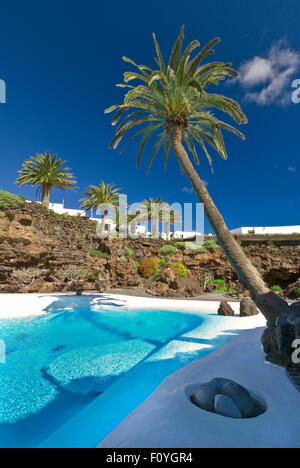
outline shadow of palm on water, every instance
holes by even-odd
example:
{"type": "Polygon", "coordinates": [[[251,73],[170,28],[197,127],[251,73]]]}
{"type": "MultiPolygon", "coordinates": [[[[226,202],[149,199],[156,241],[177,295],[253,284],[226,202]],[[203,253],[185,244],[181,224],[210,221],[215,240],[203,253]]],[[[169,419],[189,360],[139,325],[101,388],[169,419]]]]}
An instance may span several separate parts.
{"type": "MultiPolygon", "coordinates": [[[[20,353],[37,353],[38,361],[30,363],[36,375],[34,382],[38,383],[38,378],[55,390],[55,396],[34,412],[30,411],[30,400],[27,416],[23,416],[11,424],[0,424],[0,446],[35,446],[58,430],[67,422],[78,418],[94,404],[98,415],[97,432],[98,444],[100,435],[106,436],[105,431],[113,428],[116,421],[123,418],[142,401],[170,374],[197,358],[203,357],[231,339],[238,332],[229,330],[220,334],[215,326],[222,321],[222,331],[227,320],[206,314],[202,314],[160,310],[135,310],[127,308],[127,301],[113,299],[109,296],[67,296],[59,297],[49,306],[45,310],[48,314],[33,318],[30,324],[30,335],[20,349],[22,341],[18,341],[18,353],[10,363],[13,377],[14,366],[18,369],[18,361],[20,353]],[[210,333],[206,333],[207,322],[210,322],[210,333]],[[118,411],[115,415],[113,409],[118,401],[118,411]],[[109,394],[114,394],[113,400],[109,400],[109,394]],[[106,406],[110,407],[110,415],[106,406]],[[123,402],[120,409],[119,402],[123,402]]],[[[85,436],[82,432],[85,425],[93,422],[93,415],[89,414],[88,420],[78,428],[78,438],[93,447],[93,427],[89,427],[90,442],[85,441],[85,436]]],[[[29,398],[27,393],[16,395],[9,404],[13,404],[17,397],[19,403],[26,407],[29,398]]],[[[24,388],[30,384],[30,371],[24,377],[24,388]],[[28,374],[29,383],[25,382],[28,374]]],[[[18,321],[16,338],[24,332],[18,321]]]]}

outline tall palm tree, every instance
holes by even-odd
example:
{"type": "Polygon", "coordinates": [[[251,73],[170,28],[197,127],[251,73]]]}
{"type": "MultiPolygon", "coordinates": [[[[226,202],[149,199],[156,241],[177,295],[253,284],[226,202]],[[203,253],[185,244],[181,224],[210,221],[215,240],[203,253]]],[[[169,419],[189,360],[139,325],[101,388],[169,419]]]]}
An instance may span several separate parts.
{"type": "Polygon", "coordinates": [[[49,207],[51,190],[54,189],[59,189],[64,191],[77,189],[75,176],[70,171],[72,169],[63,166],[65,162],[58,158],[56,153],[52,157],[48,151],[44,154],[37,153],[35,156],[32,156],[24,162],[22,168],[19,172],[19,176],[15,182],[20,186],[24,186],[28,185],[35,186],[39,186],[36,193],[37,197],[41,195],[42,204],[48,208],[49,207]]]}
{"type": "MultiPolygon", "coordinates": [[[[116,184],[107,184],[103,181],[101,181],[98,186],[94,185],[90,185],[84,193],[85,197],[81,199],[81,208],[87,211],[97,209],[101,205],[107,204],[111,205],[115,208],[117,213],[119,209],[119,202],[121,194],[120,192],[121,188],[116,188],[116,184]]],[[[104,232],[108,211],[107,209],[104,209],[102,219],[102,225],[101,232],[104,232]]]]}
{"type": "Polygon", "coordinates": [[[250,292],[252,297],[268,320],[274,319],[282,312],[288,312],[288,305],[267,287],[259,273],[246,256],[228,229],[222,217],[188,155],[193,156],[194,162],[198,166],[199,160],[196,148],[197,143],[212,167],[212,159],[207,148],[209,146],[224,159],[228,158],[221,130],[228,130],[244,140],[244,135],[233,126],[217,118],[210,109],[214,108],[227,114],[238,124],[247,124],[247,119],[237,102],[225,96],[208,92],[208,86],[216,85],[227,77],[237,77],[238,73],[232,68],[230,63],[218,62],[203,63],[204,59],[214,53],[213,47],[221,40],[216,38],[211,41],[191,58],[191,53],[201,46],[197,40],[192,41],[182,52],[184,28],[182,28],[171,53],[169,62],[165,63],[158,43],[154,34],[157,69],[153,70],[149,66],[139,65],[124,56],[124,61],[134,66],[137,70],[124,73],[124,83],[116,85],[128,89],[123,102],[106,109],[106,113],[116,111],[112,122],[114,126],[122,119],[117,128],[110,147],[116,149],[124,136],[138,125],[143,126],[132,135],[121,151],[123,151],[129,142],[140,134],[142,136],[137,158],[138,167],[144,148],[150,139],[156,137],[148,170],[162,146],[166,169],[171,147],[172,148],[183,172],[187,175],[199,199],[204,205],[206,215],[223,250],[242,283],[250,292]],[[138,84],[134,86],[127,84],[133,80],[138,80],[138,84]]]}

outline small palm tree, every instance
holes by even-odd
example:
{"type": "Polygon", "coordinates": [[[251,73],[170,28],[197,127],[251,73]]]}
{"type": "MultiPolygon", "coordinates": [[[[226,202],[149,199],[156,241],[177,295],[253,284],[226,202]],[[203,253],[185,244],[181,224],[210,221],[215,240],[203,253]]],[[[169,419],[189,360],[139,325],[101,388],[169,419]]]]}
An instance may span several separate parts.
{"type": "MultiPolygon", "coordinates": [[[[112,205],[115,209],[118,214],[119,208],[119,202],[121,194],[120,192],[121,188],[116,188],[116,184],[107,184],[103,181],[101,181],[98,186],[94,185],[90,185],[84,193],[85,197],[81,199],[81,208],[86,211],[98,209],[99,206],[107,204],[112,205]]],[[[104,232],[105,226],[108,210],[104,209],[103,213],[102,222],[102,233],[104,232]]]]}
{"type": "Polygon", "coordinates": [[[76,184],[76,180],[74,176],[70,171],[71,169],[63,166],[65,162],[58,158],[56,153],[52,157],[48,151],[44,154],[37,154],[24,162],[22,169],[19,172],[19,176],[15,182],[20,186],[38,186],[36,196],[41,196],[42,204],[48,208],[49,207],[51,190],[54,189],[59,189],[64,191],[77,189],[76,184]]]}
{"type": "Polygon", "coordinates": [[[145,199],[141,204],[140,213],[137,217],[138,221],[142,221],[151,220],[151,231],[152,237],[157,238],[159,234],[159,223],[161,219],[162,199],[160,198],[149,198],[149,200],[145,199]]]}
{"type": "Polygon", "coordinates": [[[215,233],[219,243],[243,285],[249,290],[256,303],[268,320],[273,320],[282,312],[289,312],[288,305],[267,287],[262,278],[229,231],[223,219],[189,157],[188,150],[197,166],[199,162],[196,146],[200,147],[212,168],[212,160],[207,145],[223,158],[228,159],[223,138],[222,131],[227,130],[244,139],[244,135],[233,126],[217,118],[210,110],[214,108],[227,114],[238,124],[247,124],[247,119],[237,102],[222,95],[208,92],[207,88],[218,84],[227,77],[237,77],[238,73],[232,68],[230,63],[218,62],[203,63],[204,59],[214,53],[213,47],[221,40],[216,38],[211,41],[191,58],[191,54],[200,46],[199,42],[194,40],[182,51],[184,29],[183,27],[170,55],[170,61],[166,64],[155,36],[153,34],[157,57],[155,58],[158,68],[154,70],[144,65],[139,65],[124,56],[124,61],[134,66],[137,70],[124,73],[124,83],[116,85],[128,89],[123,102],[106,109],[106,113],[116,111],[112,124],[119,123],[110,146],[116,150],[125,135],[134,130],[133,134],[123,148],[122,152],[131,140],[140,135],[141,141],[137,158],[138,166],[144,149],[151,138],[155,138],[149,169],[160,149],[163,149],[165,169],[172,148],[183,172],[187,175],[199,199],[204,205],[206,215],[215,233]],[[127,84],[136,79],[139,83],[135,86],[127,84]],[[134,127],[141,126],[139,130],[134,127]]]}
{"type": "Polygon", "coordinates": [[[170,240],[170,226],[173,225],[177,224],[181,224],[182,220],[182,218],[180,214],[176,211],[171,209],[170,205],[166,202],[163,205],[163,209],[161,215],[161,222],[164,223],[165,232],[167,241],[168,240],[170,240]]]}

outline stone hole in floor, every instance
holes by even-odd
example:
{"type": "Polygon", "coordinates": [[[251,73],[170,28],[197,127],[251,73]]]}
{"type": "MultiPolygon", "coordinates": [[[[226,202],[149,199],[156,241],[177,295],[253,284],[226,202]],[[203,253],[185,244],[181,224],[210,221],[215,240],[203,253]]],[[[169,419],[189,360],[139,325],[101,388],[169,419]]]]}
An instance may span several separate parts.
{"type": "Polygon", "coordinates": [[[231,380],[222,378],[215,378],[201,385],[196,385],[188,387],[187,392],[188,396],[192,403],[201,409],[222,416],[235,419],[241,419],[254,418],[259,416],[266,412],[267,408],[266,403],[259,397],[239,384],[231,380]]]}

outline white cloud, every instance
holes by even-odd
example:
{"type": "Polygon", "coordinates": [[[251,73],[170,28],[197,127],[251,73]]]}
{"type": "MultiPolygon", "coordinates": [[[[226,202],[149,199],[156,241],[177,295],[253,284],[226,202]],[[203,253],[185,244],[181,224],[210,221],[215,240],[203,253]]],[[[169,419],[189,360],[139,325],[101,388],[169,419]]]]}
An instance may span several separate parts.
{"type": "MultiPolygon", "coordinates": [[[[186,187],[186,186],[182,188],[182,192],[184,193],[191,194],[195,193],[193,188],[191,187],[186,187]]],[[[208,186],[208,182],[206,180],[202,179],[203,184],[207,187],[208,186]]]]}
{"type": "Polygon", "coordinates": [[[296,172],[296,168],[292,166],[290,166],[289,168],[288,166],[288,171],[292,172],[292,173],[296,172]]]}
{"type": "Polygon", "coordinates": [[[183,187],[182,190],[182,192],[190,194],[192,194],[194,190],[193,190],[192,186],[191,188],[187,187],[183,187]]]}
{"type": "Polygon", "coordinates": [[[300,69],[300,52],[292,49],[290,47],[284,39],[274,44],[267,53],[265,57],[261,57],[257,56],[247,61],[240,66],[239,70],[240,76],[238,80],[246,90],[245,98],[247,102],[255,102],[259,105],[264,106],[273,103],[284,105],[290,102],[292,76],[300,69]]]}

